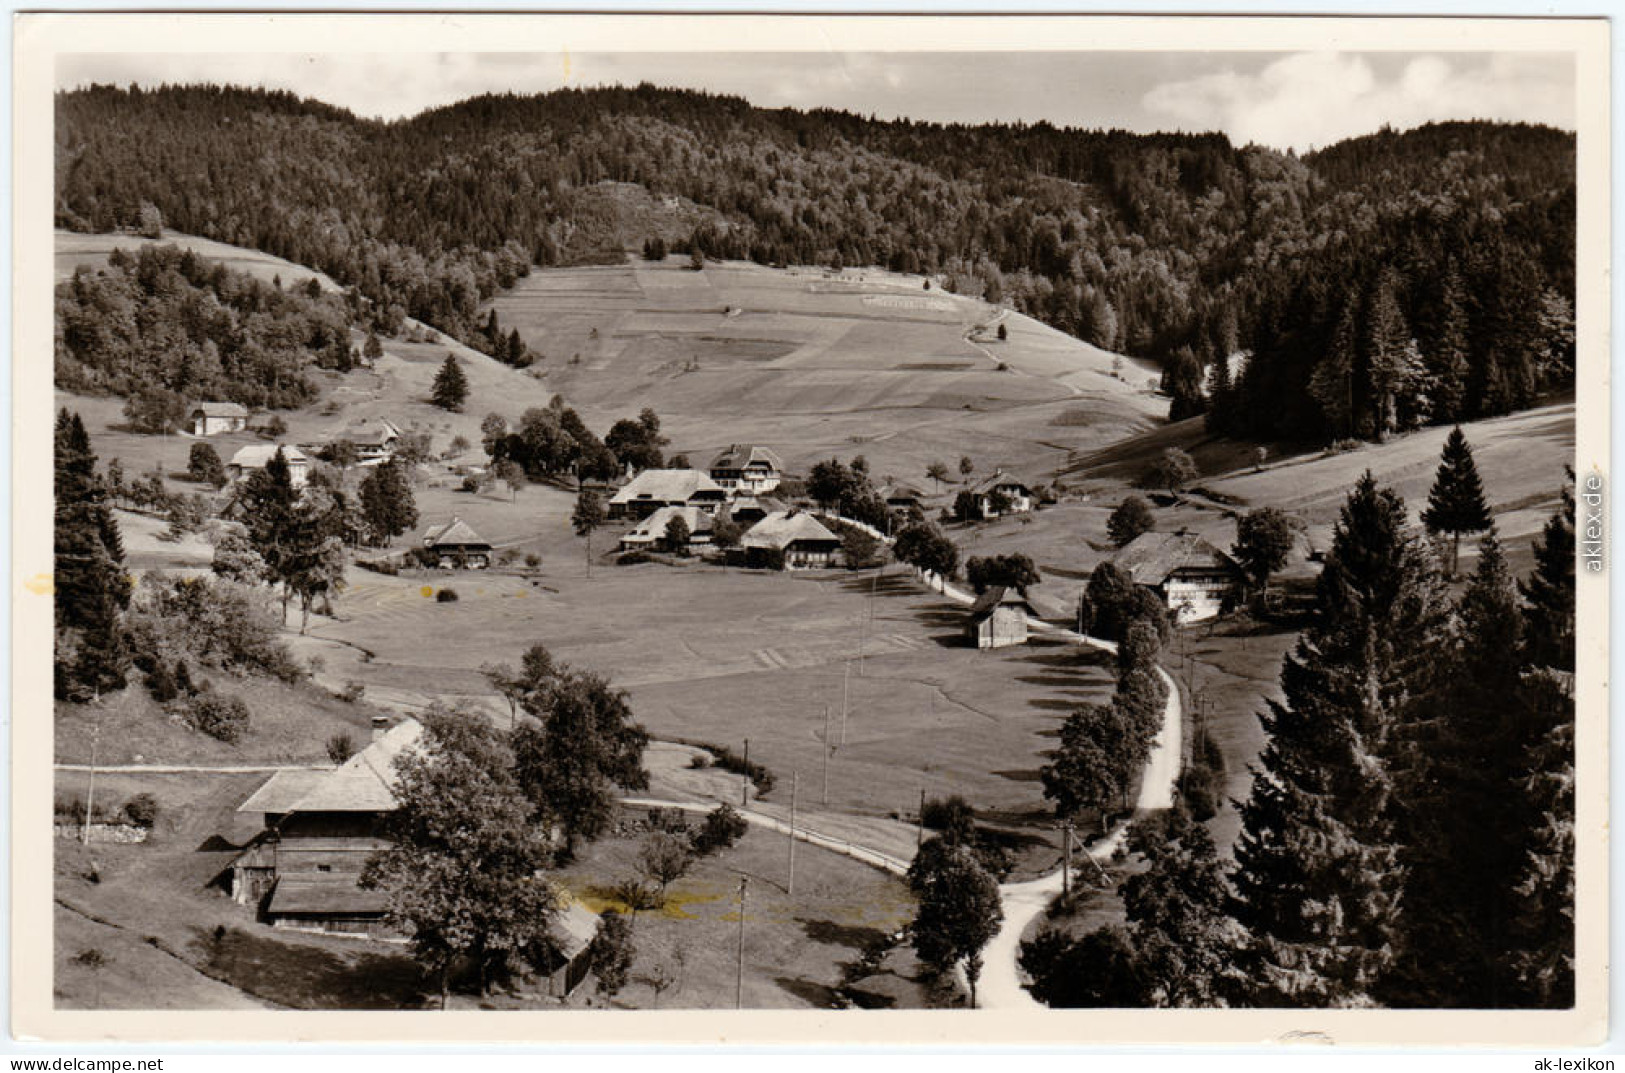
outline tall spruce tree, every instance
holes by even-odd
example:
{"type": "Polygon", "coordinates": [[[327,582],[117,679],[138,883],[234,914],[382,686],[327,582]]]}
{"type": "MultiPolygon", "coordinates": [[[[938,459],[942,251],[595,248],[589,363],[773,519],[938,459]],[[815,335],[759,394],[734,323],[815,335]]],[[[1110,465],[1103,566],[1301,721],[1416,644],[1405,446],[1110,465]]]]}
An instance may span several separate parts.
{"type": "Polygon", "coordinates": [[[1563,489],[1561,507],[1548,521],[1535,548],[1536,568],[1534,574],[1520,588],[1528,604],[1525,660],[1531,665],[1555,668],[1560,671],[1573,672],[1575,664],[1575,561],[1576,555],[1574,477],[1571,469],[1563,489]]]}
{"type": "Polygon", "coordinates": [[[435,405],[452,412],[460,411],[468,395],[469,387],[467,379],[454,355],[448,353],[434,379],[431,390],[431,399],[435,405]]]}
{"type": "Polygon", "coordinates": [[[1441,454],[1441,461],[1421,520],[1431,534],[1448,533],[1452,538],[1451,575],[1455,575],[1459,562],[1459,547],[1462,534],[1485,531],[1490,528],[1491,520],[1481,480],[1476,469],[1471,447],[1460,426],[1456,426],[1447,439],[1441,454]]]}
{"type": "Polygon", "coordinates": [[[1366,473],[1347,497],[1317,589],[1318,619],[1282,664],[1282,698],[1259,717],[1270,738],[1259,759],[1250,797],[1242,808],[1243,832],[1236,848],[1234,916],[1252,935],[1243,957],[1248,982],[1236,995],[1246,1005],[1323,1007],[1368,1005],[1391,960],[1402,884],[1389,809],[1392,791],[1391,738],[1428,686],[1428,641],[1439,627],[1439,586],[1418,546],[1405,532],[1405,503],[1366,473]]]}
{"type": "Polygon", "coordinates": [[[1519,908],[1515,888],[1528,835],[1537,820],[1524,790],[1527,719],[1521,701],[1522,612],[1503,553],[1493,533],[1485,537],[1474,577],[1459,601],[1450,635],[1432,649],[1444,667],[1434,696],[1407,731],[1405,774],[1397,797],[1396,822],[1405,848],[1400,859],[1407,873],[1402,940],[1392,974],[1382,990],[1387,1004],[1416,1007],[1492,1008],[1518,1004],[1519,995],[1512,968],[1519,908]]]}
{"type": "Polygon", "coordinates": [[[54,556],[55,617],[57,629],[54,682],[57,696],[79,699],[124,688],[128,661],[127,645],[122,616],[130,597],[130,585],[123,567],[124,554],[120,532],[107,501],[106,491],[95,471],[96,459],[80,417],[63,409],[56,420],[54,444],[55,466],[54,556]]]}
{"type": "Polygon", "coordinates": [[[1573,686],[1575,655],[1574,499],[1571,485],[1565,487],[1562,506],[1548,523],[1536,548],[1536,572],[1521,589],[1529,602],[1525,620],[1525,674],[1521,701],[1528,717],[1523,758],[1527,774],[1520,788],[1535,822],[1526,837],[1517,888],[1519,899],[1514,966],[1524,1003],[1547,1008],[1566,1008],[1574,1002],[1575,912],[1574,862],[1575,848],[1575,714],[1573,686]]]}

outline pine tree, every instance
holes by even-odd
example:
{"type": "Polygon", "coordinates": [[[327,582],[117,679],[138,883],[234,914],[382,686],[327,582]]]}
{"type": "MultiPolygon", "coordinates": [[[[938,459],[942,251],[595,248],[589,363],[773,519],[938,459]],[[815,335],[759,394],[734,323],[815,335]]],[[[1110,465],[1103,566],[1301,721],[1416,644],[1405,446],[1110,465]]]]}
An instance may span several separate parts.
{"type": "Polygon", "coordinates": [[[1527,715],[1523,761],[1528,773],[1520,788],[1534,822],[1526,837],[1517,890],[1519,896],[1514,966],[1525,1003],[1546,1008],[1568,1008],[1574,1001],[1575,909],[1574,869],[1575,763],[1575,714],[1573,688],[1575,649],[1574,503],[1571,470],[1560,510],[1550,519],[1536,547],[1536,572],[1521,589],[1529,603],[1525,617],[1525,673],[1521,700],[1527,715]]]}
{"type": "Polygon", "coordinates": [[[1516,1004],[1518,991],[1512,972],[1515,925],[1520,915],[1515,889],[1523,849],[1537,817],[1529,811],[1524,787],[1527,716],[1522,711],[1520,661],[1523,622],[1516,591],[1494,532],[1484,538],[1475,575],[1458,603],[1454,628],[1434,653],[1443,665],[1438,689],[1425,708],[1431,715],[1409,727],[1399,823],[1405,848],[1400,861],[1407,871],[1403,938],[1392,977],[1383,988],[1388,1004],[1417,1007],[1495,1008],[1516,1004]]]}
{"type": "Polygon", "coordinates": [[[1441,290],[1436,330],[1428,343],[1427,360],[1434,419],[1454,422],[1466,416],[1466,401],[1469,366],[1468,319],[1466,309],[1465,286],[1452,258],[1447,267],[1441,290]]]}
{"type": "Polygon", "coordinates": [[[448,354],[433,382],[431,396],[433,403],[441,408],[455,412],[460,411],[467,397],[469,389],[467,379],[454,355],[448,354]]]}
{"type": "Polygon", "coordinates": [[[1576,548],[1573,474],[1571,469],[1563,489],[1561,507],[1548,521],[1535,548],[1536,568],[1534,574],[1519,587],[1528,603],[1525,662],[1572,673],[1575,665],[1575,569],[1576,548]]]}
{"type": "Polygon", "coordinates": [[[1317,589],[1318,619],[1282,664],[1282,702],[1271,702],[1260,718],[1270,738],[1260,756],[1251,794],[1242,809],[1243,831],[1235,851],[1235,917],[1253,936],[1245,955],[1247,987],[1238,997],[1247,1004],[1314,1007],[1368,1005],[1392,958],[1401,879],[1390,814],[1392,736],[1429,685],[1428,641],[1439,627],[1438,585],[1416,544],[1406,536],[1404,502],[1366,473],[1344,505],[1317,589]]]}
{"type": "Polygon", "coordinates": [[[131,588],[123,567],[123,549],[119,528],[106,501],[106,491],[95,471],[96,459],[80,417],[64,409],[59,413],[55,428],[54,588],[57,635],[54,675],[57,696],[82,698],[124,687],[129,657],[121,612],[128,606],[131,588]]]}
{"type": "Polygon", "coordinates": [[[1315,367],[1308,386],[1309,393],[1319,405],[1331,439],[1348,438],[1356,432],[1358,417],[1354,395],[1356,355],[1357,300],[1351,295],[1334,330],[1328,350],[1315,367]]]}
{"type": "Polygon", "coordinates": [[[1443,448],[1434,484],[1429,492],[1428,505],[1420,517],[1430,533],[1449,533],[1452,539],[1451,574],[1455,575],[1459,561],[1459,544],[1463,533],[1480,532],[1490,529],[1491,519],[1471,448],[1458,425],[1451,432],[1443,448]]]}

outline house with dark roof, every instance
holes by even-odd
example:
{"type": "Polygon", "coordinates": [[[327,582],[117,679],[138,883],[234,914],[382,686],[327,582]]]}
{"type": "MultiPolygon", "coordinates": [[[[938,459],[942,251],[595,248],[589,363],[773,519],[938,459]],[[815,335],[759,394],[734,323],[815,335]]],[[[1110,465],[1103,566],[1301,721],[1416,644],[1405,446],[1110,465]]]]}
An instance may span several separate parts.
{"type": "Polygon", "coordinates": [[[888,509],[900,514],[923,513],[922,502],[926,494],[914,485],[900,481],[889,483],[880,489],[880,494],[888,509]]]}
{"type": "Polygon", "coordinates": [[[691,469],[648,469],[637,474],[610,499],[606,513],[611,519],[631,517],[641,519],[666,506],[692,506],[714,515],[728,500],[728,492],[703,472],[691,469]]]}
{"type": "Polygon", "coordinates": [[[664,545],[667,529],[674,518],[681,518],[689,529],[688,546],[702,546],[711,544],[715,520],[712,515],[697,507],[687,506],[668,506],[661,508],[646,518],[621,538],[620,547],[621,551],[642,550],[664,545]]]}
{"type": "Polygon", "coordinates": [[[1114,563],[1137,584],[1153,590],[1180,624],[1213,618],[1234,608],[1242,593],[1244,576],[1240,568],[1230,556],[1198,535],[1182,531],[1173,533],[1146,532],[1122,548],[1113,559],[1114,563]]]}
{"type": "Polygon", "coordinates": [[[1033,492],[1023,482],[999,470],[972,483],[968,489],[977,499],[982,518],[995,518],[1005,514],[1027,513],[1033,509],[1033,492]],[[1003,500],[1003,510],[999,509],[999,499],[1003,500]]]}
{"type": "Polygon", "coordinates": [[[401,430],[387,419],[378,419],[367,424],[358,432],[341,436],[339,440],[347,440],[355,447],[357,459],[362,465],[377,464],[392,458],[401,437],[401,430]]]}
{"type": "Polygon", "coordinates": [[[483,569],[488,567],[491,561],[492,545],[481,537],[464,521],[454,515],[450,521],[440,526],[431,526],[423,535],[423,547],[442,569],[458,569],[462,568],[483,569]]]}
{"type": "Polygon", "coordinates": [[[741,542],[747,566],[765,566],[779,560],[786,569],[833,566],[838,562],[842,546],[841,539],[809,514],[795,510],[772,512],[745,532],[741,542]]]}
{"type": "Polygon", "coordinates": [[[238,432],[246,429],[249,415],[248,410],[240,404],[229,402],[208,401],[195,403],[188,417],[193,436],[205,437],[221,433],[238,432]]]}
{"type": "Polygon", "coordinates": [[[291,484],[296,488],[301,488],[308,482],[310,459],[293,445],[273,444],[250,444],[239,449],[227,464],[228,475],[234,482],[243,479],[256,470],[264,469],[274,457],[278,449],[283,451],[284,458],[288,466],[291,484]]]}
{"type": "Polygon", "coordinates": [[[777,498],[769,496],[737,495],[729,502],[724,512],[730,520],[746,529],[760,521],[769,514],[786,510],[786,504],[777,498]]]}
{"type": "Polygon", "coordinates": [[[237,902],[256,906],[272,926],[364,934],[380,934],[386,906],[384,892],[363,890],[356,883],[370,855],[388,844],[381,836],[382,822],[395,809],[396,759],[418,748],[424,728],[413,718],[388,728],[376,720],[371,743],[334,770],[279,770],[236,809],[240,813],[260,813],[263,828],[232,866],[231,893],[237,902]]]}
{"type": "Polygon", "coordinates": [[[777,455],[769,449],[761,446],[732,444],[711,461],[709,471],[711,479],[730,493],[764,494],[777,488],[782,479],[783,467],[777,455]]]}
{"type": "Polygon", "coordinates": [[[1036,613],[1018,590],[994,585],[981,594],[970,609],[966,625],[967,639],[978,648],[985,649],[1025,644],[1028,639],[1028,618],[1036,613]]]}

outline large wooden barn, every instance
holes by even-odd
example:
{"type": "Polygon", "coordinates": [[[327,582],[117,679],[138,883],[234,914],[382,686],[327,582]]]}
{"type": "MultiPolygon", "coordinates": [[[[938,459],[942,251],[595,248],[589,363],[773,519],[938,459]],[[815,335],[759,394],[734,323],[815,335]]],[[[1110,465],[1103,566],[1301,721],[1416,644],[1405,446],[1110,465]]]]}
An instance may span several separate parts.
{"type": "Polygon", "coordinates": [[[272,926],[375,935],[381,932],[386,900],[381,892],[363,890],[356,884],[368,858],[387,844],[380,834],[383,819],[398,806],[394,793],[396,759],[417,746],[424,728],[416,720],[408,719],[389,729],[377,724],[371,743],[335,770],[283,770],[275,774],[237,809],[239,813],[262,813],[263,829],[233,865],[232,895],[238,902],[257,906],[272,926]]]}

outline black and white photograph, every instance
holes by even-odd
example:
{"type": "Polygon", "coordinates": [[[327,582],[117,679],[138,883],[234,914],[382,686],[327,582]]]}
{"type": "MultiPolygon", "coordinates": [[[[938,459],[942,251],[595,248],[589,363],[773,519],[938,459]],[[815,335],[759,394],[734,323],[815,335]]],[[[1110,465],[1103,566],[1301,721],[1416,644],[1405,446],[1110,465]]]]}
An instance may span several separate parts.
{"type": "Polygon", "coordinates": [[[1581,1045],[1606,1036],[1608,22],[1601,20],[890,18],[644,16],[218,15],[23,15],[18,38],[14,678],[13,993],[43,1035],[181,1036],[241,1018],[246,1038],[292,1036],[305,1013],[391,1013],[361,1037],[514,1034],[720,1036],[842,1037],[848,1031],[1063,1041],[1266,1038],[1288,1033],[1581,1045]]]}

